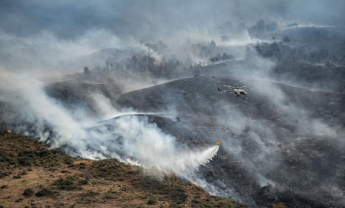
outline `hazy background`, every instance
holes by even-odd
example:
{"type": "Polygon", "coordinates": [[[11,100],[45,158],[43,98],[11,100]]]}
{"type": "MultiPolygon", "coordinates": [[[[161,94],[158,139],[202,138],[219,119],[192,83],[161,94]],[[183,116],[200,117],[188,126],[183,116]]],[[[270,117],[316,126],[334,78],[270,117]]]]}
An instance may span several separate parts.
{"type": "MultiPolygon", "coordinates": [[[[345,7],[345,1],[308,0],[302,1],[265,0],[261,1],[252,0],[248,1],[235,0],[231,1],[213,1],[198,0],[184,1],[180,0],[170,1],[160,1],[156,0],[144,1],[135,0],[131,1],[105,1],[77,0],[60,2],[45,0],[21,1],[17,0],[5,1],[0,1],[0,70],[14,71],[21,72],[54,70],[63,73],[69,73],[78,70],[60,62],[89,54],[107,48],[114,48],[141,49],[140,41],[155,43],[160,40],[169,45],[182,45],[191,40],[195,43],[207,44],[214,38],[218,44],[225,27],[231,28],[227,35],[235,34],[238,27],[249,28],[261,19],[268,23],[273,21],[277,22],[279,27],[284,27],[288,24],[296,22],[301,25],[323,25],[343,27],[345,15],[343,11],[345,7]],[[225,25],[226,21],[231,21],[232,25],[225,25]]],[[[242,40],[249,41],[247,34],[240,33],[237,38],[242,40]]],[[[171,56],[180,54],[180,50],[170,48],[171,56]]]]}
{"type": "Polygon", "coordinates": [[[115,35],[126,39],[131,37],[140,38],[155,38],[164,37],[178,31],[198,28],[211,25],[219,25],[228,20],[232,21],[235,25],[243,22],[248,25],[253,24],[260,19],[267,21],[275,20],[281,22],[297,21],[301,24],[312,24],[321,25],[344,26],[345,15],[342,11],[345,7],[345,2],[340,0],[333,1],[319,0],[307,0],[303,1],[293,0],[289,1],[279,0],[246,1],[234,0],[230,1],[220,0],[212,1],[198,0],[184,1],[180,0],[168,1],[161,1],[157,0],[143,1],[136,0],[130,1],[106,1],[77,0],[61,2],[40,0],[26,1],[1,1],[1,18],[0,23],[4,32],[18,36],[26,37],[46,31],[52,32],[60,39],[74,39],[86,34],[90,29],[106,29],[115,35]]]}

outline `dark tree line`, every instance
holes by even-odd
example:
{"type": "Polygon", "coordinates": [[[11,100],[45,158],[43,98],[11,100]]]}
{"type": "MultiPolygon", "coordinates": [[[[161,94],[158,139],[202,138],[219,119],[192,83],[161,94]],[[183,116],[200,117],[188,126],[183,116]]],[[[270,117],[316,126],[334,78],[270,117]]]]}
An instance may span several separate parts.
{"type": "Polygon", "coordinates": [[[274,21],[268,23],[264,23],[266,22],[260,19],[255,25],[249,28],[249,32],[252,33],[261,33],[266,31],[271,32],[276,31],[278,28],[278,23],[274,21]]]}
{"type": "Polygon", "coordinates": [[[156,60],[153,55],[153,51],[157,51],[158,53],[166,49],[167,45],[160,41],[156,44],[145,44],[148,48],[146,55],[134,55],[122,61],[114,60],[109,59],[105,61],[105,66],[97,66],[91,70],[87,67],[84,68],[84,76],[88,79],[101,82],[103,81],[114,82],[109,78],[120,79],[124,79],[134,77],[136,78],[141,77],[144,79],[172,79],[184,76],[196,75],[195,71],[197,71],[204,65],[211,62],[213,63],[221,61],[233,60],[234,56],[226,53],[220,54],[210,59],[213,56],[217,53],[218,47],[213,39],[209,44],[201,45],[202,44],[191,45],[194,54],[195,54],[202,59],[210,61],[196,63],[196,62],[187,57],[183,62],[175,58],[169,59],[156,60]]]}
{"type": "Polygon", "coordinates": [[[145,77],[171,79],[178,77],[180,74],[189,70],[192,71],[192,66],[188,68],[186,64],[182,64],[179,60],[175,59],[165,60],[158,61],[149,53],[143,56],[136,56],[134,55],[121,62],[108,60],[105,62],[105,66],[101,67],[97,65],[91,72],[88,67],[84,67],[84,74],[87,78],[99,81],[103,81],[106,80],[110,82],[113,81],[109,77],[125,78],[136,77],[145,77]]]}
{"type": "Polygon", "coordinates": [[[214,63],[222,61],[227,61],[235,59],[235,57],[229,54],[225,53],[223,53],[223,55],[218,54],[217,56],[210,59],[211,62],[214,63]]]}

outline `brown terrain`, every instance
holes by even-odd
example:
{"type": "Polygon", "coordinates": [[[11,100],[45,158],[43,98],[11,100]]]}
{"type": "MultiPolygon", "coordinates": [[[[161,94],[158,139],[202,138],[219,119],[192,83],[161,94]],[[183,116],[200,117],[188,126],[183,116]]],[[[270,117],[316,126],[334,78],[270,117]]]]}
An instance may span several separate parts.
{"type": "Polygon", "coordinates": [[[124,164],[115,159],[111,159],[99,161],[93,161],[80,158],[74,158],[57,149],[50,149],[42,144],[42,143],[22,135],[6,133],[0,133],[0,207],[247,207],[249,206],[234,201],[213,196],[205,192],[198,186],[180,180],[174,176],[167,175],[160,180],[144,174],[141,168],[124,164]]]}

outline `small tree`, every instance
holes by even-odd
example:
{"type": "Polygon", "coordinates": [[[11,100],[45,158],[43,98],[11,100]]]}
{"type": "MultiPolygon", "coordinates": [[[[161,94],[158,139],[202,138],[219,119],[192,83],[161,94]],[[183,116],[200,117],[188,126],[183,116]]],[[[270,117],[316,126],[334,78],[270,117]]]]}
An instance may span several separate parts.
{"type": "Polygon", "coordinates": [[[275,31],[276,30],[278,26],[277,22],[273,21],[273,22],[266,24],[266,30],[269,31],[275,31]]]}
{"type": "Polygon", "coordinates": [[[222,58],[222,60],[233,60],[235,57],[230,54],[223,53],[222,58]]]}
{"type": "Polygon", "coordinates": [[[109,66],[110,64],[107,60],[106,62],[106,69],[109,70],[109,66]]]}
{"type": "Polygon", "coordinates": [[[283,42],[291,42],[290,38],[287,36],[286,35],[283,39],[283,42]]]}
{"type": "Polygon", "coordinates": [[[217,48],[216,47],[216,44],[214,40],[212,40],[210,44],[210,48],[213,49],[217,48]]]}
{"type": "Polygon", "coordinates": [[[221,35],[222,42],[224,42],[229,41],[229,37],[224,35],[222,37],[221,35]]]}
{"type": "Polygon", "coordinates": [[[263,32],[265,29],[265,22],[263,20],[259,20],[256,24],[256,27],[258,31],[263,32]]]}
{"type": "Polygon", "coordinates": [[[91,73],[88,67],[86,65],[84,68],[84,74],[86,75],[90,75],[91,73]]]}

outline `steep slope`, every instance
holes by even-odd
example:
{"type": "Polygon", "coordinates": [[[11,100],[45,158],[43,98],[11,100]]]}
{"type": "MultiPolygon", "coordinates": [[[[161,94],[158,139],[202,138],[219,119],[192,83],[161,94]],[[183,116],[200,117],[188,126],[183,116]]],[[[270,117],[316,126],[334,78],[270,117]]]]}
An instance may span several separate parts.
{"type": "Polygon", "coordinates": [[[181,181],[174,177],[167,176],[162,180],[158,180],[142,173],[140,168],[126,165],[113,159],[98,161],[92,161],[79,158],[73,158],[58,150],[50,150],[39,142],[24,136],[15,134],[0,133],[0,207],[105,207],[200,207],[247,207],[249,206],[232,201],[211,196],[195,185],[181,181]]]}
{"type": "Polygon", "coordinates": [[[216,157],[204,168],[200,172],[207,182],[218,188],[214,192],[220,195],[242,200],[248,203],[266,206],[270,206],[275,203],[282,202],[289,206],[317,207],[344,206],[341,190],[345,189],[342,179],[345,175],[340,171],[345,167],[342,163],[342,153],[344,129],[341,124],[345,122],[343,111],[345,104],[345,94],[324,91],[310,90],[291,86],[254,80],[216,77],[206,77],[202,76],[173,81],[165,84],[128,93],[120,96],[116,103],[126,107],[132,107],[141,112],[150,112],[171,113],[176,114],[167,116],[161,115],[157,116],[147,115],[152,121],[157,123],[163,130],[177,137],[178,142],[197,147],[212,143],[220,139],[222,145],[216,157]],[[217,88],[224,85],[240,86],[247,85],[249,96],[238,98],[231,94],[217,94],[217,88]],[[328,187],[333,186],[338,190],[333,190],[328,187]]]}
{"type": "Polygon", "coordinates": [[[96,105],[97,101],[103,97],[109,99],[109,101],[117,99],[121,93],[119,87],[112,83],[100,83],[85,79],[77,80],[69,80],[68,81],[51,83],[45,87],[45,90],[49,96],[55,99],[60,102],[68,109],[83,109],[90,114],[97,114],[99,110],[96,105]]]}

